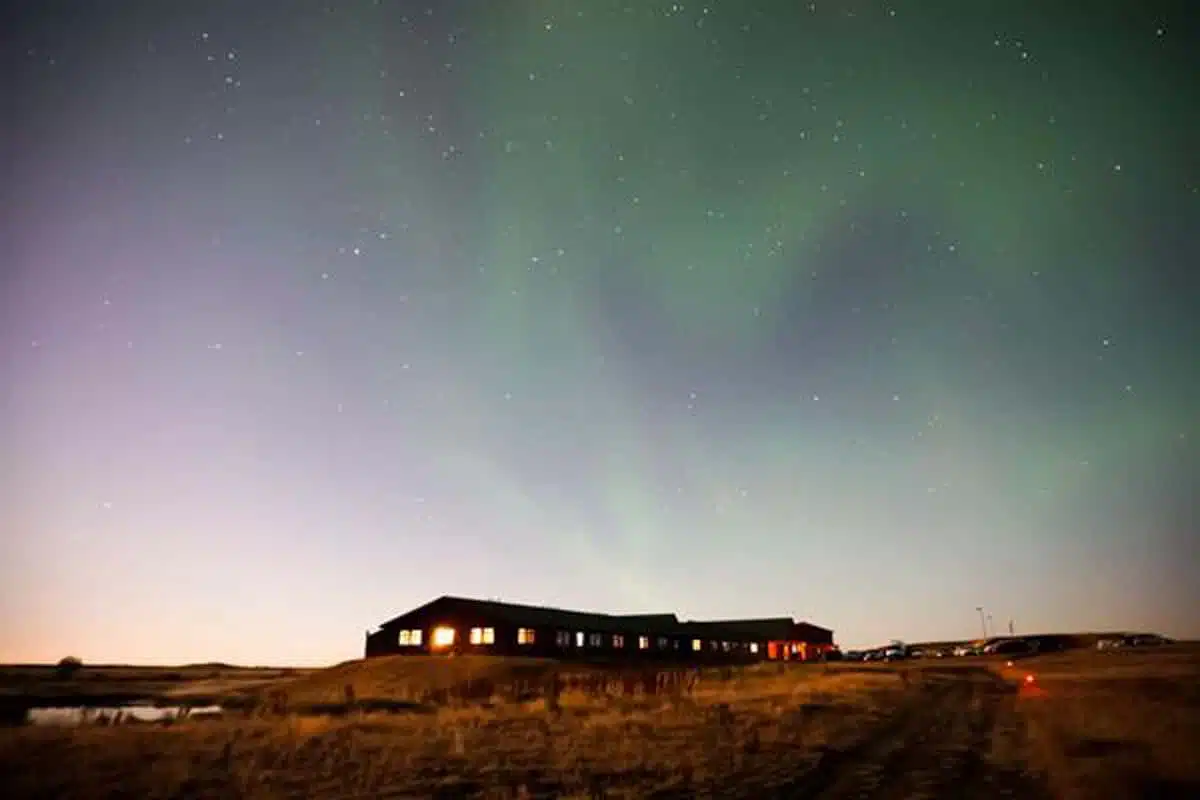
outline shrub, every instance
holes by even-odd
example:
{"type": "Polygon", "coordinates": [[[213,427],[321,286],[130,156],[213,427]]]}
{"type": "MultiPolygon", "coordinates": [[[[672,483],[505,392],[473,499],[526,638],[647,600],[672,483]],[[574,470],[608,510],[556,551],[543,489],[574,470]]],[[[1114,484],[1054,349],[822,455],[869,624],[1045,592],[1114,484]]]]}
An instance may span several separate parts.
{"type": "Polygon", "coordinates": [[[66,656],[59,661],[56,666],[56,677],[63,680],[72,679],[83,666],[82,660],[74,656],[66,656]]]}

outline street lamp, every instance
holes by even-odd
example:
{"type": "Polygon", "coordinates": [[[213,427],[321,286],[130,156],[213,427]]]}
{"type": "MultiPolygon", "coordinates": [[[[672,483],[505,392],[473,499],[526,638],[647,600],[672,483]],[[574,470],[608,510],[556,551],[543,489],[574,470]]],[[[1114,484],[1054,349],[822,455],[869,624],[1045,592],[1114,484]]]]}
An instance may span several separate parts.
{"type": "Polygon", "coordinates": [[[987,637],[987,628],[984,610],[983,606],[979,606],[975,608],[979,614],[981,623],[981,627],[983,631],[983,638],[986,639],[987,637]]]}

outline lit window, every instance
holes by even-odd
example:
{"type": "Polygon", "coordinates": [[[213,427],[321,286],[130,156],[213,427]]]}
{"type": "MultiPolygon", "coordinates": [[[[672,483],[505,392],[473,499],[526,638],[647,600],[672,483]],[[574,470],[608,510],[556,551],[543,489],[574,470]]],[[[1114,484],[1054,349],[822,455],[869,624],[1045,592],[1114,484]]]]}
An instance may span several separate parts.
{"type": "Polygon", "coordinates": [[[415,646],[422,645],[423,633],[421,629],[415,629],[411,631],[410,638],[411,644],[415,646]]]}
{"type": "Polygon", "coordinates": [[[698,639],[694,639],[692,642],[692,647],[693,651],[697,651],[697,652],[701,651],[702,647],[702,640],[698,639]]]}
{"type": "Polygon", "coordinates": [[[472,628],[470,632],[470,643],[474,645],[488,645],[494,643],[494,628],[489,627],[487,628],[472,628]]]}
{"type": "Polygon", "coordinates": [[[589,637],[589,642],[590,646],[595,647],[601,647],[603,644],[603,638],[602,634],[598,633],[592,633],[589,637]]]}
{"type": "Polygon", "coordinates": [[[571,643],[571,636],[569,631],[556,631],[556,644],[560,647],[569,647],[571,643]]]}
{"type": "Polygon", "coordinates": [[[624,636],[621,634],[614,634],[612,637],[613,648],[622,649],[625,645],[624,636]]]}
{"type": "Polygon", "coordinates": [[[724,641],[722,644],[722,649],[727,652],[731,650],[731,643],[728,641],[724,641]]]}
{"type": "Polygon", "coordinates": [[[410,629],[408,630],[403,630],[399,632],[399,644],[402,646],[419,646],[422,641],[422,631],[419,629],[410,629]]]}
{"type": "Polygon", "coordinates": [[[448,647],[454,644],[456,635],[455,629],[450,627],[439,627],[434,629],[432,636],[432,643],[434,647],[448,647]]]}
{"type": "Polygon", "coordinates": [[[576,633],[576,646],[582,648],[585,644],[585,633],[580,631],[576,633]]]}
{"type": "Polygon", "coordinates": [[[650,645],[650,637],[642,635],[638,639],[638,643],[639,649],[649,649],[650,645]]]}
{"type": "Polygon", "coordinates": [[[398,642],[400,646],[411,645],[410,639],[411,631],[407,630],[401,630],[399,633],[399,638],[398,642]]]}
{"type": "Polygon", "coordinates": [[[535,641],[535,630],[528,628],[519,628],[517,638],[519,644],[526,645],[533,644],[535,641]]]}
{"type": "Polygon", "coordinates": [[[759,652],[759,644],[756,642],[751,642],[749,646],[750,652],[756,654],[759,652]]]}

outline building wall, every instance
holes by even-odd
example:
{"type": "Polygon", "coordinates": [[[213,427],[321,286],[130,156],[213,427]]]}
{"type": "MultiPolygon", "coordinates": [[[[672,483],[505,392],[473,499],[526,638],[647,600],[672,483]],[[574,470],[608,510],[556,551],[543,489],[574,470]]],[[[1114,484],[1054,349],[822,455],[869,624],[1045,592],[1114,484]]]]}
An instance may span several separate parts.
{"type": "Polygon", "coordinates": [[[517,639],[521,626],[486,614],[487,609],[451,602],[436,601],[390,622],[379,630],[366,636],[365,653],[367,657],[394,654],[485,654],[570,659],[604,660],[608,658],[693,663],[747,663],[772,659],[802,660],[819,656],[828,647],[812,643],[719,637],[719,632],[661,633],[638,628],[636,621],[614,641],[614,631],[590,629],[584,624],[574,629],[532,624],[533,642],[523,644],[517,639]],[[437,627],[450,627],[455,631],[453,644],[440,646],[433,640],[437,627]],[[472,628],[490,630],[489,641],[476,643],[470,639],[472,628]],[[415,631],[419,631],[419,643],[413,643],[415,631]],[[694,647],[696,638],[702,643],[699,651],[694,647]],[[647,636],[646,648],[639,639],[647,636]]]}
{"type": "MultiPolygon", "coordinates": [[[[700,649],[696,650],[696,638],[689,636],[650,634],[633,631],[615,635],[609,631],[547,627],[533,627],[533,643],[523,644],[518,639],[519,626],[478,618],[454,619],[442,614],[436,621],[407,619],[366,636],[366,656],[396,654],[483,654],[559,658],[643,660],[714,663],[745,663],[785,657],[781,654],[773,655],[766,641],[700,638],[700,649]],[[451,627],[455,632],[453,645],[439,647],[434,641],[435,629],[440,626],[451,627]],[[471,628],[490,631],[490,643],[472,643],[471,628]],[[420,631],[420,644],[401,644],[401,631],[409,631],[408,640],[413,640],[412,631],[420,631]]],[[[789,657],[798,658],[793,651],[789,657]]]]}

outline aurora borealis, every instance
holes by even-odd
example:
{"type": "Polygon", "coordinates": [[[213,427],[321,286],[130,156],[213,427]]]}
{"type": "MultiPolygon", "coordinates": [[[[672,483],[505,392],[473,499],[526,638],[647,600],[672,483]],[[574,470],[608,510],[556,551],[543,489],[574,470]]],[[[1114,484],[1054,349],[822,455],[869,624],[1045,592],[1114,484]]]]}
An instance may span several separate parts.
{"type": "Polygon", "coordinates": [[[844,645],[975,635],[979,604],[1021,631],[1131,628],[1198,636],[1196,513],[1200,392],[1194,270],[1200,259],[1196,11],[1185,2],[1094,3],[1085,11],[1036,2],[387,2],[261,2],[30,3],[5,26],[4,51],[16,81],[0,294],[0,543],[0,661],[52,660],[72,651],[87,660],[321,663],[355,656],[363,629],[444,592],[607,611],[678,611],[683,618],[793,615],[832,627],[844,645]]]}

